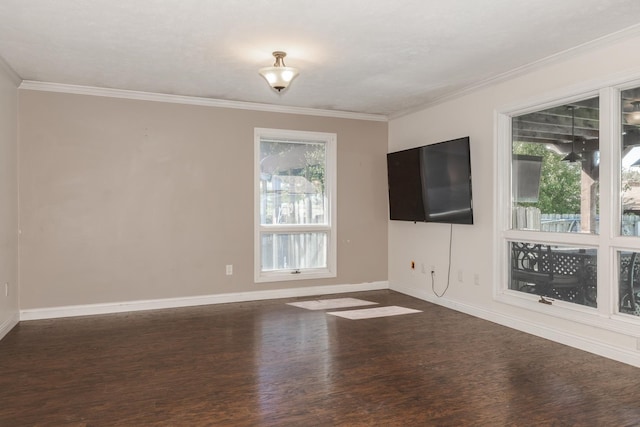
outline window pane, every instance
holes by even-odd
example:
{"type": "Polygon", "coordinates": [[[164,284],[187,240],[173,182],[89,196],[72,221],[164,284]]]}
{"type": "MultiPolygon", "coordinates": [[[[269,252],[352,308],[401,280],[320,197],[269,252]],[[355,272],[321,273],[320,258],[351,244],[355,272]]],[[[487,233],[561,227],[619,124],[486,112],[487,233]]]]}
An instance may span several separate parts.
{"type": "Polygon", "coordinates": [[[640,253],[636,252],[618,252],[618,259],[619,283],[619,312],[636,316],[640,316],[640,253]]]}
{"type": "Polygon", "coordinates": [[[619,177],[621,185],[621,235],[640,236],[640,230],[640,88],[634,88],[621,92],[621,109],[622,113],[621,124],[622,141],[621,154],[621,176],[619,177]]]}
{"type": "Polygon", "coordinates": [[[325,142],[293,142],[268,140],[262,139],[260,145],[260,216],[262,225],[275,224],[328,224],[328,207],[325,190],[326,150],[325,142]]]}
{"type": "Polygon", "coordinates": [[[566,246],[529,243],[523,242],[510,242],[511,259],[510,264],[510,289],[577,304],[596,307],[597,287],[597,250],[590,248],[578,248],[566,246]]]}
{"type": "Polygon", "coordinates": [[[512,118],[512,228],[558,232],[598,233],[599,135],[599,98],[593,98],[512,118]]]}
{"type": "Polygon", "coordinates": [[[328,237],[327,233],[321,232],[311,232],[309,233],[263,233],[261,237],[262,252],[262,271],[269,271],[287,269],[295,270],[300,269],[327,268],[327,249],[328,237]]]}

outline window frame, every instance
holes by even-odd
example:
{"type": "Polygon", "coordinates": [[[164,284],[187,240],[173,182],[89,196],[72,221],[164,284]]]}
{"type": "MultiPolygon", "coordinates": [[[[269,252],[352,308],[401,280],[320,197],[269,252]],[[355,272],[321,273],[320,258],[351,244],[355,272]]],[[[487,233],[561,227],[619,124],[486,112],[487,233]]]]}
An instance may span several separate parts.
{"type": "Polygon", "coordinates": [[[618,251],[640,251],[640,237],[622,236],[620,226],[620,163],[621,125],[620,94],[622,90],[640,86],[640,75],[635,75],[617,79],[592,82],[509,106],[494,111],[494,157],[497,166],[494,170],[494,184],[495,192],[494,207],[496,214],[494,218],[494,255],[497,261],[494,265],[495,284],[493,290],[494,300],[532,312],[540,313],[625,334],[640,334],[640,319],[619,313],[617,308],[619,276],[617,261],[618,251]],[[511,200],[512,117],[582,100],[594,96],[599,96],[600,114],[600,234],[560,233],[512,229],[511,200]],[[509,245],[511,241],[579,246],[598,249],[598,285],[597,308],[586,307],[565,301],[554,301],[552,305],[540,304],[537,296],[509,289],[509,245]]]}
{"type": "Polygon", "coordinates": [[[279,129],[267,128],[254,128],[254,279],[256,283],[331,278],[337,277],[337,134],[333,133],[279,129]],[[322,224],[272,224],[262,225],[260,217],[260,146],[263,138],[278,139],[295,143],[296,141],[305,142],[311,141],[324,143],[326,148],[325,155],[325,194],[327,201],[327,222],[322,224]],[[304,233],[306,232],[320,232],[327,233],[327,251],[326,258],[327,264],[325,268],[291,269],[286,269],[262,271],[262,247],[261,238],[264,233],[304,233]]]}

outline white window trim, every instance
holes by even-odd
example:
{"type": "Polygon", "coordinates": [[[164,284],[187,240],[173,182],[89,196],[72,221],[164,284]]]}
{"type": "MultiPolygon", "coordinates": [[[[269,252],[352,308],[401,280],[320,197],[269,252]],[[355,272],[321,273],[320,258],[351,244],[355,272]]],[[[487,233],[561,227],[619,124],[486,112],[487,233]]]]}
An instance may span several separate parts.
{"type": "Polygon", "coordinates": [[[313,279],[332,278],[337,276],[337,134],[331,133],[263,128],[254,128],[254,279],[256,283],[313,279]],[[260,142],[262,138],[278,138],[288,140],[312,140],[321,141],[326,144],[326,162],[325,189],[328,206],[328,224],[287,226],[273,225],[262,225],[260,219],[260,186],[259,182],[260,158],[260,142]],[[261,232],[290,231],[295,227],[295,232],[314,231],[324,231],[328,233],[327,252],[327,268],[305,269],[296,274],[292,274],[292,271],[275,271],[263,272],[261,268],[261,232]]]}
{"type": "Polygon", "coordinates": [[[619,94],[621,90],[640,86],[640,74],[634,73],[614,78],[597,80],[499,109],[494,112],[494,157],[497,166],[494,170],[494,231],[494,255],[497,261],[494,265],[494,300],[517,307],[527,311],[540,313],[628,335],[640,336],[640,319],[618,314],[615,307],[618,296],[618,276],[616,255],[618,250],[629,250],[640,251],[640,237],[621,236],[616,224],[620,209],[619,202],[620,184],[616,178],[619,174],[620,140],[620,117],[619,94]],[[576,234],[563,234],[511,229],[511,121],[512,117],[595,96],[600,96],[600,169],[600,199],[609,201],[600,210],[600,235],[576,234]],[[539,304],[538,297],[508,289],[509,271],[508,241],[524,241],[544,243],[571,244],[598,248],[598,308],[594,309],[563,301],[555,301],[553,305],[539,304]]]}

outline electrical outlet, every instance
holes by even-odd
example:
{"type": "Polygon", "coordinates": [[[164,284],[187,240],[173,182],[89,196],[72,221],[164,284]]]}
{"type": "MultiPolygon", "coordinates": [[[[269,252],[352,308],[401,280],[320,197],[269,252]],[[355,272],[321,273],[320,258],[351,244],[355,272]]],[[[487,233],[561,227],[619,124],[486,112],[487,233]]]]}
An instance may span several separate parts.
{"type": "Polygon", "coordinates": [[[226,265],[226,275],[232,275],[233,273],[233,265],[229,264],[230,265],[226,265]]]}
{"type": "Polygon", "coordinates": [[[475,274],[474,275],[474,283],[477,287],[478,286],[480,285],[480,281],[479,274],[477,273],[475,274]]]}
{"type": "Polygon", "coordinates": [[[5,296],[8,296],[9,285],[7,281],[5,284],[5,296]]]}
{"type": "Polygon", "coordinates": [[[433,265],[430,266],[430,271],[432,274],[435,273],[435,266],[433,265]]]}
{"type": "Polygon", "coordinates": [[[423,263],[421,263],[421,270],[422,274],[426,274],[427,273],[425,264],[423,263]]]}
{"type": "Polygon", "coordinates": [[[457,273],[458,282],[463,282],[463,270],[459,269],[457,273]]]}

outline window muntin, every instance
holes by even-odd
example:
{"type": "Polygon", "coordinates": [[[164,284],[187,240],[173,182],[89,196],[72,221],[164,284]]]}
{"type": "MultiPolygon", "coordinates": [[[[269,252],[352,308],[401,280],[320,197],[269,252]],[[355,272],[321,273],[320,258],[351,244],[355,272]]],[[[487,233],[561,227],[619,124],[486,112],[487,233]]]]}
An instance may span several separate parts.
{"type": "Polygon", "coordinates": [[[335,148],[336,138],[335,134],[267,129],[256,129],[256,218],[255,259],[256,281],[294,280],[305,278],[335,277],[336,255],[335,218],[336,171],[335,148]]]}
{"type": "Polygon", "coordinates": [[[599,144],[599,98],[595,97],[584,100],[512,117],[511,163],[512,167],[512,229],[572,233],[599,234],[599,163],[600,159],[599,144]]]}

